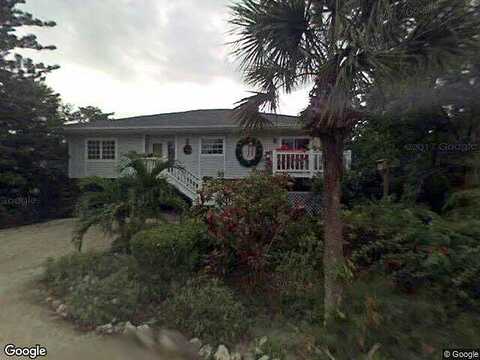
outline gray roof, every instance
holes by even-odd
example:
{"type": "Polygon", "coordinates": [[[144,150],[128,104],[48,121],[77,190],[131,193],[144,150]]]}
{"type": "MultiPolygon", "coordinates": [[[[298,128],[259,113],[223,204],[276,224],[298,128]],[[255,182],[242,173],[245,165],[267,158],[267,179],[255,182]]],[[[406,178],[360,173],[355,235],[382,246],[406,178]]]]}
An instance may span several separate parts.
{"type": "MultiPolygon", "coordinates": [[[[87,130],[144,129],[158,128],[159,129],[179,129],[186,128],[190,129],[201,128],[238,128],[238,125],[233,117],[233,110],[225,109],[215,109],[211,110],[199,110],[133,117],[120,119],[102,121],[80,124],[72,124],[64,126],[66,130],[87,130]]],[[[272,114],[262,114],[271,121],[274,127],[281,128],[286,128],[299,129],[300,125],[297,117],[293,116],[272,114]]]]}

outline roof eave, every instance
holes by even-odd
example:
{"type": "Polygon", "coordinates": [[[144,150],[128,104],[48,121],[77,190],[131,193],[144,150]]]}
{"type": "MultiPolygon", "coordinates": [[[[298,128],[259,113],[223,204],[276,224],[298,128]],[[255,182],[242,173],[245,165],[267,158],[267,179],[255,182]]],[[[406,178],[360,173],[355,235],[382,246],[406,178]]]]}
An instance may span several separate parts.
{"type": "MultiPolygon", "coordinates": [[[[197,126],[193,127],[177,126],[163,126],[141,127],[73,127],[65,126],[63,129],[65,133],[70,133],[74,134],[79,133],[104,132],[139,133],[166,132],[201,132],[224,131],[228,131],[243,130],[237,126],[197,126]]],[[[279,126],[269,127],[261,130],[302,130],[300,125],[293,126],[291,125],[277,125],[279,126]]]]}

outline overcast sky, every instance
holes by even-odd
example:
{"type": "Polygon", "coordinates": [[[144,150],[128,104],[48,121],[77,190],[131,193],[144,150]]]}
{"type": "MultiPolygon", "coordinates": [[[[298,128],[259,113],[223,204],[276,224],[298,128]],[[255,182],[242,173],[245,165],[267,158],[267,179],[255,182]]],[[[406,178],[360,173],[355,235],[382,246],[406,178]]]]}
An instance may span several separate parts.
{"type": "MultiPolygon", "coordinates": [[[[79,106],[95,105],[107,112],[115,112],[115,117],[209,108],[230,108],[251,89],[242,84],[241,77],[232,58],[228,56],[229,48],[225,44],[228,40],[228,5],[231,0],[28,0],[23,8],[44,20],[54,20],[58,25],[53,28],[34,30],[43,45],[56,45],[58,49],[52,52],[43,52],[29,56],[50,64],[57,64],[62,67],[48,76],[48,84],[61,94],[64,101],[79,106]]],[[[307,105],[307,92],[302,90],[281,98],[280,113],[296,115],[307,105]]]]}

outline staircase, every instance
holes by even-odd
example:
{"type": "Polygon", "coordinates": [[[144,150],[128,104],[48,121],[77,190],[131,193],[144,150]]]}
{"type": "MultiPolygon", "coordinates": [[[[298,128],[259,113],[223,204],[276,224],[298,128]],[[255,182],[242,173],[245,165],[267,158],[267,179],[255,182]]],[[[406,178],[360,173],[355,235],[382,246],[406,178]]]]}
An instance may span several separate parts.
{"type": "Polygon", "coordinates": [[[198,191],[200,191],[202,186],[202,180],[198,177],[189,171],[183,168],[169,168],[162,173],[166,178],[169,183],[175,187],[182,193],[194,202],[198,199],[198,191]]]}
{"type": "MultiPolygon", "coordinates": [[[[167,181],[169,183],[188,198],[194,203],[198,200],[199,195],[198,194],[202,187],[202,180],[197,176],[184,168],[180,165],[181,166],[165,169],[161,174],[167,181]]],[[[164,163],[167,159],[150,157],[143,159],[147,168],[149,172],[160,162],[164,163]]]]}

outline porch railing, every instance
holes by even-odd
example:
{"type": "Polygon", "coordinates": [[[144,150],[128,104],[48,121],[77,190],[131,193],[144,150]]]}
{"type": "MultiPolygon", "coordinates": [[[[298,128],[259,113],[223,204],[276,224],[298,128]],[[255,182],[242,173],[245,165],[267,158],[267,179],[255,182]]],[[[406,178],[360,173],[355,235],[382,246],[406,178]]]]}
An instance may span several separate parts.
{"type": "MultiPolygon", "coordinates": [[[[274,150],[272,154],[272,168],[273,174],[287,174],[293,177],[306,178],[310,178],[323,173],[323,159],[322,152],[314,150],[304,151],[274,150]]],[[[350,169],[351,163],[351,151],[346,151],[344,154],[344,161],[346,169],[350,169]]]]}
{"type": "MultiPolygon", "coordinates": [[[[163,171],[161,175],[165,176],[168,182],[176,187],[181,192],[192,200],[196,199],[198,195],[198,191],[202,188],[202,180],[194,174],[189,171],[181,166],[168,168],[163,171]]],[[[164,158],[158,158],[151,157],[147,158],[142,158],[145,163],[148,171],[152,171],[153,168],[160,162],[164,162],[167,160],[164,158]]]]}

